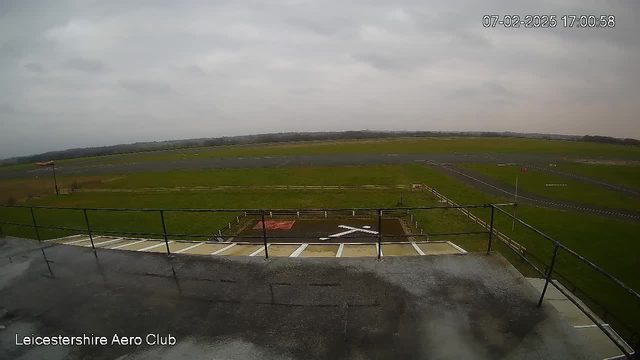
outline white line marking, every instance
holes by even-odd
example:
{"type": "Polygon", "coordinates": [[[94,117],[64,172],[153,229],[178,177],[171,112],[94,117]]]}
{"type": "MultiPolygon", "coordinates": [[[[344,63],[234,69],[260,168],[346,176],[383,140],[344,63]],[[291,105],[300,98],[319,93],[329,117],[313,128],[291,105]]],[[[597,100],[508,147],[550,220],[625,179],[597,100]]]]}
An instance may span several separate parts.
{"type": "Polygon", "coordinates": [[[86,239],[78,240],[67,242],[62,243],[62,244],[69,245],[70,245],[78,243],[85,241],[89,241],[90,239],[88,238],[86,239]]]}
{"type": "Polygon", "coordinates": [[[148,240],[139,240],[141,241],[136,241],[131,243],[120,245],[109,249],[118,249],[132,245],[141,243],[146,241],[148,240]]]}
{"type": "MultiPolygon", "coordinates": [[[[461,175],[483,184],[490,187],[507,194],[511,196],[513,194],[509,192],[485,182],[469,175],[463,173],[455,170],[449,167],[441,166],[443,168],[461,175]]],[[[579,207],[572,205],[565,204],[546,201],[531,198],[523,196],[518,196],[523,199],[539,203],[568,208],[576,209],[580,209],[579,207]]],[[[613,215],[634,218],[640,218],[640,216],[637,216],[628,214],[618,213],[612,212],[613,215]]],[[[583,208],[583,211],[604,213],[604,211],[596,209],[588,208],[583,208]]],[[[455,205],[454,203],[450,203],[451,205],[455,205]]]]}
{"type": "Polygon", "coordinates": [[[77,234],[79,235],[74,235],[58,238],[53,239],[45,240],[45,242],[51,242],[56,241],[65,240],[77,237],[84,236],[86,236],[82,234],[77,234]]]}
{"type": "Polygon", "coordinates": [[[347,229],[352,230],[364,232],[374,234],[378,234],[378,232],[376,231],[359,228],[357,228],[345,225],[338,225],[339,228],[347,229]]]}
{"type": "Polygon", "coordinates": [[[94,243],[94,246],[98,246],[100,245],[112,243],[123,240],[122,238],[119,238],[111,240],[98,243],[94,243]]]}
{"type": "Polygon", "coordinates": [[[204,244],[204,243],[200,242],[202,243],[195,244],[197,245],[190,246],[186,248],[177,251],[174,253],[180,253],[185,252],[189,250],[193,249],[204,244]]]}
{"type": "Polygon", "coordinates": [[[466,254],[467,252],[467,251],[456,245],[450,242],[451,241],[446,241],[447,243],[459,251],[463,254],[466,254]]]}
{"type": "Polygon", "coordinates": [[[237,245],[238,244],[234,243],[230,245],[229,245],[218,250],[210,254],[211,255],[217,255],[237,245]]]}
{"type": "MultiPolygon", "coordinates": [[[[262,245],[261,247],[249,255],[250,257],[255,256],[264,251],[265,248],[262,245]]],[[[268,243],[267,248],[270,247],[271,244],[269,244],[268,243]]]]}
{"type": "Polygon", "coordinates": [[[290,257],[297,257],[307,248],[309,244],[303,244],[291,254],[290,257]]]}
{"type": "Polygon", "coordinates": [[[336,252],[336,257],[341,257],[344,247],[344,243],[341,243],[339,247],[337,254],[336,252]]]}
{"type": "Polygon", "coordinates": [[[415,242],[412,242],[412,244],[414,248],[419,254],[423,256],[425,255],[423,251],[419,248],[415,242]]]}
{"type": "MultiPolygon", "coordinates": [[[[155,248],[165,245],[165,242],[161,242],[158,244],[153,245],[137,250],[138,251],[146,251],[155,248]]],[[[172,241],[167,242],[170,244],[174,242],[172,241]]]]}
{"type": "Polygon", "coordinates": [[[329,234],[330,239],[332,237],[342,237],[340,236],[346,235],[357,232],[359,230],[355,229],[354,230],[350,230],[343,232],[330,235],[329,234]]]}
{"type": "MultiPolygon", "coordinates": [[[[589,325],[577,325],[573,327],[577,329],[586,328],[593,328],[598,326],[595,324],[591,324],[589,325]]],[[[601,324],[601,326],[605,327],[609,327],[609,324],[601,324]]]]}

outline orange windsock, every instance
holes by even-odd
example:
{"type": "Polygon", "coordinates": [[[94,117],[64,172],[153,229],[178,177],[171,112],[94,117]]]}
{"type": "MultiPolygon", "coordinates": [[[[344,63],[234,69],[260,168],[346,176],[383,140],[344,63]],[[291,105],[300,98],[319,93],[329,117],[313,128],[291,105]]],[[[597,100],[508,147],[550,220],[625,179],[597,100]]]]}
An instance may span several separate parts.
{"type": "Polygon", "coordinates": [[[52,159],[51,161],[43,162],[36,162],[36,165],[39,166],[52,166],[54,165],[54,161],[52,159]]]}

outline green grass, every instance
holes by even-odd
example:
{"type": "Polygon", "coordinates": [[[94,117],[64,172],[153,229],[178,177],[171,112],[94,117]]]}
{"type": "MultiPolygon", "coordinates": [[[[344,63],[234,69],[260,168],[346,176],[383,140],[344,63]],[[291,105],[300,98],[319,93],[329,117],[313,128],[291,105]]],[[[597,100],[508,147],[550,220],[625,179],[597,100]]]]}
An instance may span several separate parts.
{"type": "MultiPolygon", "coordinates": [[[[400,196],[399,192],[391,191],[319,191],[312,194],[304,192],[270,191],[231,191],[220,193],[160,194],[152,196],[141,194],[74,194],[33,201],[32,205],[46,205],[68,207],[97,207],[188,208],[255,209],[264,208],[329,208],[352,207],[395,207],[400,196]]],[[[90,220],[94,231],[107,230],[130,232],[162,232],[159,212],[121,212],[89,211],[90,220]]],[[[238,213],[184,213],[166,212],[165,217],[169,233],[188,234],[211,234],[226,226],[228,222],[233,221],[238,213]]],[[[418,220],[428,226],[434,232],[457,231],[480,231],[480,228],[457,211],[445,210],[438,210],[430,213],[423,211],[416,215],[418,220]]],[[[63,210],[36,209],[35,214],[39,225],[58,226],[85,229],[86,225],[81,211],[63,210]]],[[[432,205],[437,204],[434,196],[427,192],[404,193],[404,206],[432,205]]],[[[6,221],[28,224],[32,223],[28,209],[0,209],[0,213],[6,221]]],[[[35,237],[32,229],[7,226],[5,231],[13,235],[35,237]]],[[[41,230],[42,238],[52,238],[69,235],[67,232],[58,230],[41,230]]],[[[486,247],[486,235],[479,246],[486,247]]]]}
{"type": "Polygon", "coordinates": [[[595,164],[560,164],[554,169],[569,172],[590,177],[614,184],[622,185],[634,188],[640,190],[640,166],[607,165],[595,164]]]}
{"type": "MultiPolygon", "coordinates": [[[[640,157],[640,148],[636,147],[580,142],[549,140],[502,138],[424,138],[420,139],[407,139],[381,140],[299,143],[223,149],[208,152],[206,148],[198,150],[199,157],[225,157],[279,155],[340,154],[400,153],[447,153],[462,152],[485,153],[525,153],[548,154],[579,155],[615,156],[626,157],[640,157]]],[[[195,153],[185,153],[157,156],[157,160],[172,159],[179,159],[187,157],[196,157],[195,153]]]]}
{"type": "Polygon", "coordinates": [[[401,138],[399,139],[353,140],[348,141],[302,142],[279,144],[261,144],[245,146],[227,146],[155,151],[92,157],[64,160],[59,162],[77,162],[86,161],[92,164],[112,164],[126,162],[133,162],[175,160],[195,158],[243,157],[256,156],[287,155],[399,153],[451,153],[458,152],[481,153],[525,153],[588,156],[606,156],[626,158],[640,158],[640,147],[572,141],[507,138],[401,138]]]}
{"type": "Polygon", "coordinates": [[[256,185],[334,185],[407,184],[422,181],[419,171],[423,166],[417,165],[409,166],[374,166],[282,168],[201,170],[197,171],[176,171],[145,173],[132,173],[121,179],[103,184],[97,184],[96,187],[111,188],[143,188],[185,186],[256,185]]]}
{"type": "Polygon", "coordinates": [[[37,166],[33,163],[28,163],[30,164],[22,164],[10,165],[0,166],[0,172],[3,171],[15,170],[29,168],[31,167],[34,168],[37,166]]]}
{"type": "MultiPolygon", "coordinates": [[[[55,193],[54,181],[50,174],[44,174],[37,178],[9,179],[0,181],[0,203],[19,202],[40,196],[47,196],[55,193]]],[[[95,176],[59,176],[57,179],[59,189],[68,188],[75,184],[82,186],[86,186],[90,184],[98,185],[101,181],[114,177],[107,175],[97,175],[95,176]]]]}
{"type": "Polygon", "coordinates": [[[488,176],[501,182],[515,187],[515,177],[518,176],[518,189],[555,199],[570,201],[618,209],[625,209],[629,210],[640,211],[640,199],[630,197],[624,194],[614,191],[605,189],[586,183],[577,180],[573,180],[554,174],[530,169],[526,172],[521,172],[521,166],[498,166],[494,164],[467,164],[461,166],[487,176],[488,176]],[[544,184],[567,184],[567,186],[547,186],[544,184]]]}
{"type": "MultiPolygon", "coordinates": [[[[279,184],[311,183],[316,184],[372,183],[389,184],[424,182],[460,204],[476,204],[503,201],[497,198],[483,194],[432,169],[421,165],[401,166],[285,169],[228,170],[181,172],[162,174],[135,174],[107,185],[116,187],[147,186],[149,181],[154,186],[182,186],[238,183],[279,184]]],[[[49,205],[83,207],[213,208],[305,208],[332,207],[394,207],[401,191],[289,191],[275,190],[145,194],[80,193],[56,197],[51,196],[30,202],[35,205],[49,205]]],[[[519,217],[581,254],[635,289],[640,291],[640,280],[637,276],[637,270],[640,266],[640,243],[634,241],[640,228],[640,224],[524,205],[519,205],[516,211],[519,217]]],[[[626,293],[585,265],[561,252],[556,269],[591,297],[596,299],[618,317],[628,319],[629,324],[640,324],[639,304],[626,293]]],[[[161,227],[158,213],[112,213],[92,211],[90,216],[94,229],[145,232],[161,232],[161,227]]],[[[234,219],[236,215],[192,214],[166,213],[168,230],[172,233],[212,233],[234,219]]],[[[511,219],[496,213],[495,227],[526,247],[529,253],[549,263],[553,249],[552,244],[531,231],[519,225],[511,232],[511,219]]],[[[479,228],[454,210],[416,211],[417,218],[429,233],[448,231],[471,231],[479,228]]],[[[70,211],[36,210],[36,217],[41,224],[84,228],[82,213],[70,211]]],[[[429,193],[404,191],[405,206],[438,204],[429,193]]],[[[0,216],[7,221],[31,223],[28,210],[0,208],[0,216]]],[[[457,237],[456,241],[469,250],[482,251],[486,246],[486,237],[474,235],[473,240],[468,237],[457,237]]],[[[531,271],[501,244],[496,243],[494,248],[500,251],[525,274],[532,275],[531,271]]],[[[2,226],[7,233],[34,238],[33,230],[2,226]]],[[[69,235],[63,232],[42,230],[45,237],[69,235]]],[[[487,221],[490,217],[488,210],[480,209],[473,211],[487,221]]]]}

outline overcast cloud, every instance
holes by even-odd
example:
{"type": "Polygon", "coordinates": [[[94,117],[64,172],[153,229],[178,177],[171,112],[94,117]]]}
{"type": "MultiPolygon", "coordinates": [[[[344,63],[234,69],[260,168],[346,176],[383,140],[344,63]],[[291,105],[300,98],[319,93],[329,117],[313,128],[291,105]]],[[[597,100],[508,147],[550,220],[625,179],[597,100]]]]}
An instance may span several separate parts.
{"type": "Polygon", "coordinates": [[[636,0],[479,1],[475,0],[416,1],[352,1],[288,0],[242,1],[107,0],[101,1],[1,0],[0,11],[0,158],[68,148],[131,142],[286,131],[371,130],[479,130],[592,134],[640,138],[640,2],[636,0]],[[482,28],[483,14],[579,14],[614,14],[617,22],[615,29],[539,29],[482,28]]]}

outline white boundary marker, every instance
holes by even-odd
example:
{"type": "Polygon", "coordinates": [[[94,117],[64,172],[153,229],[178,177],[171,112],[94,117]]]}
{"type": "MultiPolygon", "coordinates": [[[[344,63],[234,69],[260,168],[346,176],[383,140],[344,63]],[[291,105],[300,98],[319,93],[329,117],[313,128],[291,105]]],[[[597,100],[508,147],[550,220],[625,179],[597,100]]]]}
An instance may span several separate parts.
{"type": "Polygon", "coordinates": [[[192,249],[202,245],[205,244],[202,242],[195,245],[187,247],[183,249],[177,251],[174,253],[180,253],[185,252],[192,249]]]}
{"type": "Polygon", "coordinates": [[[52,242],[56,241],[65,240],[71,239],[76,237],[87,236],[82,234],[76,234],[78,235],[74,235],[58,238],[46,240],[43,242],[52,242]]]}
{"type": "Polygon", "coordinates": [[[340,243],[339,249],[338,250],[336,254],[336,257],[341,257],[342,255],[342,254],[344,247],[345,244],[344,243],[340,243]]]}
{"type": "MultiPolygon", "coordinates": [[[[261,247],[249,255],[250,257],[255,256],[259,254],[265,250],[264,246],[261,246],[261,247]]],[[[267,248],[271,246],[271,244],[269,244],[268,243],[267,248]]]]}
{"type": "Polygon", "coordinates": [[[98,243],[94,243],[94,246],[98,246],[100,245],[112,243],[123,240],[122,238],[116,238],[116,239],[105,241],[98,243]]]}
{"type": "Polygon", "coordinates": [[[299,248],[294,251],[289,257],[297,257],[307,248],[309,244],[301,244],[299,248]]]}
{"type": "Polygon", "coordinates": [[[60,244],[71,245],[85,241],[89,241],[90,240],[87,235],[87,239],[78,240],[67,242],[62,243],[60,244]]]}
{"type": "Polygon", "coordinates": [[[454,244],[449,241],[446,241],[446,243],[447,243],[459,251],[463,254],[467,254],[467,251],[458,246],[454,244]]]}
{"type": "MultiPolygon", "coordinates": [[[[609,357],[602,360],[624,360],[628,358],[623,354],[620,355],[611,357],[609,357]]],[[[633,355],[634,353],[632,352],[631,354],[633,355]]]]}
{"type": "Polygon", "coordinates": [[[414,248],[419,254],[423,256],[425,255],[423,251],[419,248],[415,242],[410,243],[412,244],[414,248]]]}
{"type": "Polygon", "coordinates": [[[209,255],[217,255],[237,245],[236,243],[233,243],[214,252],[209,255]]]}
{"type": "MultiPolygon", "coordinates": [[[[593,328],[598,326],[595,324],[592,324],[588,325],[578,325],[572,326],[577,329],[586,328],[593,328]]],[[[609,324],[604,323],[599,325],[605,327],[609,327],[609,324]]]]}
{"type": "MultiPolygon", "coordinates": [[[[159,244],[152,245],[144,248],[142,248],[136,251],[145,251],[165,245],[165,242],[161,242],[161,240],[159,244]]],[[[168,244],[170,244],[174,242],[175,241],[169,241],[168,244]]]]}
{"type": "Polygon", "coordinates": [[[131,243],[120,245],[109,249],[118,249],[126,247],[132,245],[141,243],[146,241],[148,240],[142,240],[138,241],[135,241],[131,243]]]}

